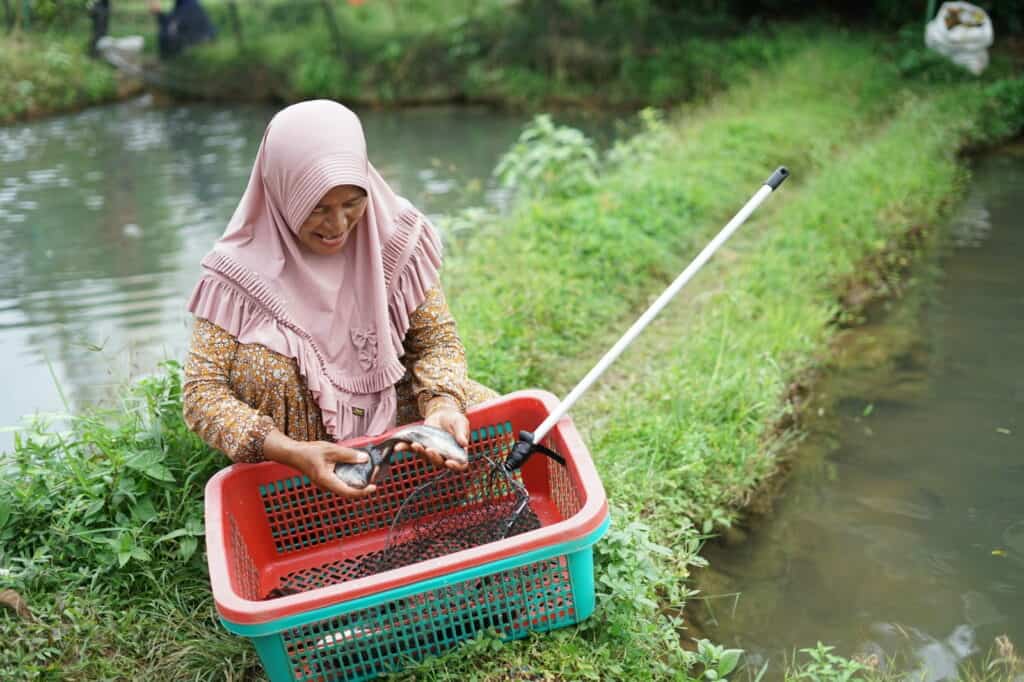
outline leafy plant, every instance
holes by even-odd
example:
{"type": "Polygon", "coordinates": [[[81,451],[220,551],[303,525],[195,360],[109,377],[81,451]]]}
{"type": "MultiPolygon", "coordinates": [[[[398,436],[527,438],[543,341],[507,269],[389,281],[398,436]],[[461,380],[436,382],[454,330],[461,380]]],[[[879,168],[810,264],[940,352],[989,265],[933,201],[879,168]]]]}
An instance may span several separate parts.
{"type": "MultiPolygon", "coordinates": [[[[21,562],[15,587],[37,588],[54,581],[65,587],[75,584],[93,584],[102,579],[109,586],[129,586],[137,581],[141,570],[156,576],[193,561],[203,529],[201,499],[206,479],[224,462],[185,427],[181,417],[180,366],[168,361],[161,373],[136,383],[117,413],[95,412],[72,417],[69,431],[55,431],[46,421],[34,420],[25,432],[15,433],[15,449],[11,456],[0,459],[0,566],[21,562]]],[[[200,562],[188,570],[201,569],[200,562]]]]}
{"type": "Polygon", "coordinates": [[[615,165],[648,163],[654,161],[664,149],[669,140],[670,131],[665,121],[664,111],[656,108],[648,107],[638,112],[636,127],[640,129],[630,136],[618,139],[607,153],[606,158],[609,164],[615,165]]]}
{"type": "Polygon", "coordinates": [[[794,667],[787,673],[787,680],[810,680],[814,682],[848,682],[855,679],[858,674],[868,672],[870,668],[854,660],[845,658],[833,653],[834,647],[825,645],[819,641],[815,647],[800,649],[799,653],[804,655],[809,660],[802,663],[796,661],[794,667]]]}
{"type": "Polygon", "coordinates": [[[524,130],[515,144],[501,159],[494,172],[505,187],[513,188],[523,196],[566,198],[592,191],[598,184],[598,156],[593,141],[578,129],[556,125],[548,113],[537,116],[524,130]]]}
{"type": "Polygon", "coordinates": [[[705,639],[698,640],[697,661],[703,668],[701,678],[709,681],[726,680],[728,675],[732,673],[737,667],[743,652],[739,649],[728,649],[720,645],[716,645],[705,639]]]}
{"type": "Polygon", "coordinates": [[[338,87],[346,83],[346,76],[351,81],[351,76],[346,73],[345,64],[334,55],[330,53],[316,53],[312,52],[303,55],[299,63],[293,82],[296,93],[299,97],[323,97],[337,92],[338,87]]]}
{"type": "Polygon", "coordinates": [[[64,109],[115,97],[117,93],[116,72],[107,65],[88,58],[84,52],[84,41],[49,34],[44,42],[31,34],[15,34],[0,40],[0,63],[5,64],[0,80],[0,123],[9,121],[24,115],[64,109]]]}

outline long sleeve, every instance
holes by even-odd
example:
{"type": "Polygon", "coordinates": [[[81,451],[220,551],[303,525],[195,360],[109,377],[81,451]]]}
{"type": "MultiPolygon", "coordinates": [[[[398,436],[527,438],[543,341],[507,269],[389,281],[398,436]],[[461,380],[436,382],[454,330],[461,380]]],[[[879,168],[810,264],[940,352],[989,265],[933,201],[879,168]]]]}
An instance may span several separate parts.
{"type": "Polygon", "coordinates": [[[239,399],[230,387],[229,380],[238,344],[237,340],[226,331],[206,320],[196,319],[184,370],[183,407],[185,423],[210,446],[223,452],[234,462],[253,462],[262,460],[263,441],[275,425],[274,421],[239,399]]]}
{"type": "Polygon", "coordinates": [[[405,340],[405,364],[411,375],[411,386],[421,415],[425,418],[435,411],[444,407],[454,407],[463,412],[466,408],[466,395],[467,373],[464,347],[458,335],[456,323],[449,310],[443,292],[439,286],[429,291],[422,305],[412,314],[405,340]]]}

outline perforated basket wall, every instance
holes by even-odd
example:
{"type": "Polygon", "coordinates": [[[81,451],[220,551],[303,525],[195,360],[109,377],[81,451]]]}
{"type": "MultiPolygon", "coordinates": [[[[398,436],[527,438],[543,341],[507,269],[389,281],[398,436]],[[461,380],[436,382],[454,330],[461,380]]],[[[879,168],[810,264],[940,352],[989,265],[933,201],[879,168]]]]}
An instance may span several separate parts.
{"type": "Polygon", "coordinates": [[[401,668],[410,661],[441,653],[451,646],[484,630],[492,630],[507,638],[522,636],[529,632],[554,628],[576,622],[573,586],[566,557],[560,556],[393,600],[341,616],[320,620],[282,632],[282,638],[292,670],[290,680],[348,680],[363,679],[401,668]]]}
{"type": "Polygon", "coordinates": [[[607,505],[589,455],[568,419],[555,428],[545,443],[568,459],[565,467],[536,454],[517,475],[530,494],[528,511],[508,538],[491,542],[492,530],[480,527],[481,512],[510,501],[514,493],[506,482],[487,478],[488,458],[501,461],[520,430],[534,428],[546,415],[555,397],[532,391],[515,394],[471,412],[470,473],[440,477],[403,510],[402,519],[445,528],[446,536],[427,545],[387,546],[389,527],[404,499],[439,472],[413,456],[399,456],[375,495],[361,500],[345,500],[323,492],[279,464],[236,465],[212,478],[207,490],[207,542],[214,597],[227,628],[252,638],[272,680],[356,680],[401,668],[406,662],[437,653],[487,628],[509,638],[573,623],[589,615],[593,605],[593,573],[590,546],[607,523],[607,505]]]}

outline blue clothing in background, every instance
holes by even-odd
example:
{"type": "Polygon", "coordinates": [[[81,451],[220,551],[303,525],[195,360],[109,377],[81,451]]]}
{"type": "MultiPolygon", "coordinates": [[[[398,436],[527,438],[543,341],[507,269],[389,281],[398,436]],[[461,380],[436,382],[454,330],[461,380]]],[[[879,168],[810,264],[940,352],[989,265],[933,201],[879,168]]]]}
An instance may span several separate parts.
{"type": "Polygon", "coordinates": [[[216,31],[208,16],[197,0],[176,0],[172,12],[156,14],[159,27],[158,43],[159,53],[163,59],[175,56],[188,46],[211,39],[216,35],[216,31]]]}

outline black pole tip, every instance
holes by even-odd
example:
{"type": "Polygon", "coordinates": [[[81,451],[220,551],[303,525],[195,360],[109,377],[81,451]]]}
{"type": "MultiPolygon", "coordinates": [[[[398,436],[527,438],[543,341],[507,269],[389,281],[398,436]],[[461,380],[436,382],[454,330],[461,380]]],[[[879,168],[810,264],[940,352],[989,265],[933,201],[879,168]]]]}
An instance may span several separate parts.
{"type": "Polygon", "coordinates": [[[530,456],[534,450],[533,433],[522,429],[519,433],[518,440],[512,447],[504,463],[506,471],[513,471],[522,467],[530,456]]]}
{"type": "Polygon", "coordinates": [[[788,170],[785,166],[779,166],[765,182],[764,184],[768,185],[773,191],[779,187],[786,179],[790,174],[788,170]]]}

